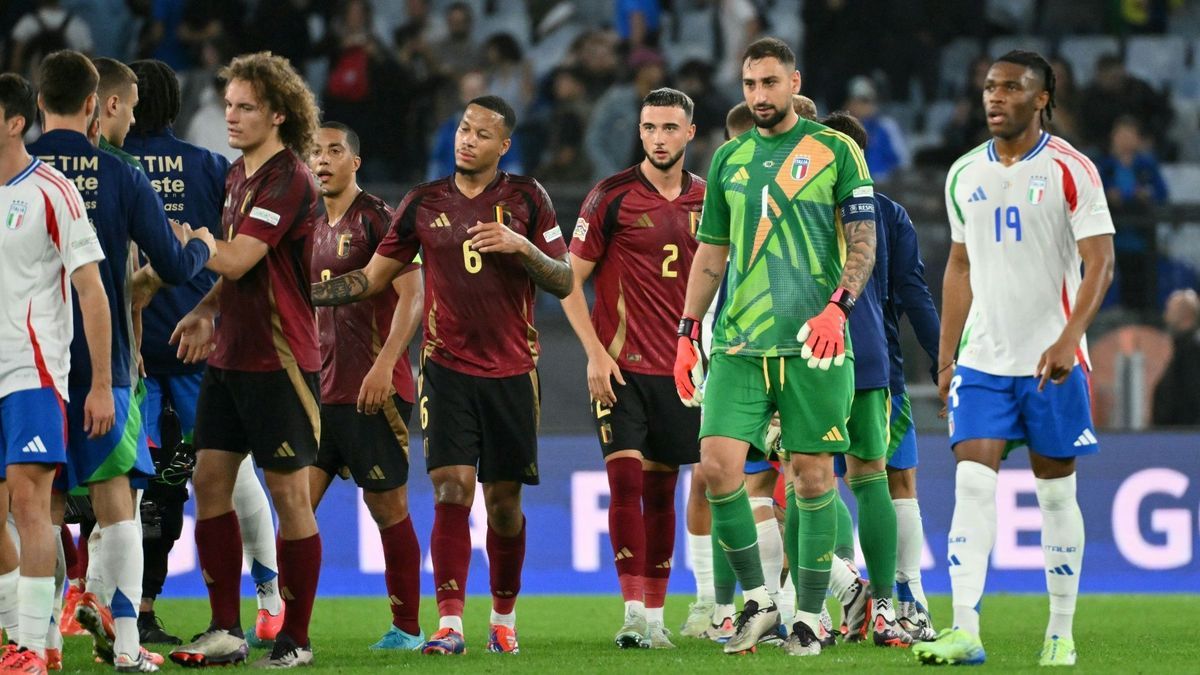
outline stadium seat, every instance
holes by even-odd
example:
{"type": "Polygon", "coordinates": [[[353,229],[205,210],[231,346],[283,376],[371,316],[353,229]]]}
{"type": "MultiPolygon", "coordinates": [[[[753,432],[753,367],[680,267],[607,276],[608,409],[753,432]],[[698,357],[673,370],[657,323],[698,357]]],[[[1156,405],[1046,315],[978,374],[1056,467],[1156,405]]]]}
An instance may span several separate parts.
{"type": "Polygon", "coordinates": [[[1059,46],[1058,54],[1071,64],[1075,77],[1077,86],[1081,88],[1089,85],[1093,77],[1097,60],[1105,54],[1119,54],[1121,50],[1118,39],[1110,36],[1074,36],[1065,38],[1059,46]]]}
{"type": "Polygon", "coordinates": [[[696,10],[683,9],[674,13],[674,19],[680,23],[677,30],[666,21],[664,21],[661,38],[664,46],[663,54],[671,68],[676,68],[681,64],[690,60],[713,61],[714,42],[712,33],[713,23],[710,11],[706,9],[696,10]],[[672,34],[676,34],[680,37],[678,42],[671,41],[672,34]]]}
{"type": "Polygon", "coordinates": [[[1195,189],[1200,185],[1200,164],[1184,164],[1164,164],[1161,168],[1164,180],[1167,184],[1170,201],[1174,204],[1200,204],[1200,190],[1195,189]]]}
{"type": "Polygon", "coordinates": [[[940,67],[939,80],[942,90],[939,95],[945,98],[952,98],[960,94],[967,85],[968,65],[982,52],[979,40],[972,38],[956,38],[942,48],[940,56],[940,67]]]}
{"type": "Polygon", "coordinates": [[[1129,72],[1157,88],[1162,88],[1185,68],[1188,44],[1181,36],[1137,36],[1129,39],[1126,44],[1125,64],[1129,72]]]}
{"type": "Polygon", "coordinates": [[[1010,51],[1018,49],[1032,51],[1048,56],[1048,43],[1044,38],[1033,36],[1002,36],[991,39],[988,46],[988,54],[993,57],[998,57],[1010,51]]]}
{"type": "Polygon", "coordinates": [[[476,26],[476,38],[482,45],[490,36],[501,33],[508,33],[514,37],[523,50],[529,50],[531,43],[531,23],[523,2],[506,4],[492,14],[481,13],[477,15],[476,26]]]}
{"type": "Polygon", "coordinates": [[[526,54],[526,61],[531,65],[535,79],[539,80],[555,69],[564,61],[573,42],[584,32],[584,28],[572,22],[557,27],[542,37],[526,54]]]}

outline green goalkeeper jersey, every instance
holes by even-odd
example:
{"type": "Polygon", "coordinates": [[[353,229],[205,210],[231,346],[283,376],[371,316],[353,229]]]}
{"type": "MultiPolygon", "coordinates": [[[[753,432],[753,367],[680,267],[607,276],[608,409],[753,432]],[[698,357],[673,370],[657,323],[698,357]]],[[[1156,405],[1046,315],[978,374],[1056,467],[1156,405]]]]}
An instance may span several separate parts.
{"type": "Polygon", "coordinates": [[[848,136],[802,117],[792,129],[778,136],[763,137],[756,128],[728,141],[715,152],[710,169],[698,241],[730,247],[725,300],[713,327],[712,351],[749,356],[798,356],[802,346],[795,337],[804,322],[821,312],[839,284],[846,256],[846,244],[838,208],[846,199],[872,197],[872,182],[861,150],[848,136]]]}

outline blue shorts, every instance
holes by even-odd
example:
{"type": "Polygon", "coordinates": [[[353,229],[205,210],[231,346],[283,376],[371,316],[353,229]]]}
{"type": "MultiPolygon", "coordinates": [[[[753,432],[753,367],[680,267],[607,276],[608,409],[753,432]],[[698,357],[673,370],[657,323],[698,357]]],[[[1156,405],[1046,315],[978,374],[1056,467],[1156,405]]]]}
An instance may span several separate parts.
{"type": "Polygon", "coordinates": [[[146,386],[146,395],[141,405],[141,413],[148,442],[155,447],[161,447],[160,419],[165,402],[169,402],[178,417],[183,438],[190,442],[195,427],[196,408],[203,372],[182,375],[148,376],[143,381],[146,386]]]}
{"type": "Polygon", "coordinates": [[[81,387],[70,389],[70,403],[68,407],[68,464],[67,479],[68,487],[73,488],[127,474],[132,479],[147,478],[156,474],[143,428],[139,401],[145,390],[140,387],[136,398],[131,387],[113,387],[113,394],[116,414],[114,426],[106,435],[92,440],[83,430],[83,410],[88,388],[81,387]]]}
{"type": "Polygon", "coordinates": [[[1082,367],[1076,366],[1061,386],[1048,381],[1043,392],[1037,390],[1038,378],[1033,376],[996,376],[960,365],[951,381],[948,399],[951,446],[970,439],[1000,439],[1013,442],[1009,448],[1026,445],[1037,454],[1054,458],[1069,458],[1096,453],[1100,450],[1091,419],[1089,386],[1086,373],[1082,367]]]}
{"type": "Polygon", "coordinates": [[[23,463],[35,463],[61,465],[66,463],[66,417],[65,404],[54,387],[44,387],[13,392],[0,399],[0,438],[5,458],[4,466],[0,466],[0,478],[6,478],[5,467],[10,464],[23,463]]]}
{"type": "Polygon", "coordinates": [[[887,467],[894,470],[902,470],[916,468],[918,461],[915,426],[912,419],[911,408],[911,403],[906,391],[892,396],[892,404],[890,424],[890,441],[887,467]]]}

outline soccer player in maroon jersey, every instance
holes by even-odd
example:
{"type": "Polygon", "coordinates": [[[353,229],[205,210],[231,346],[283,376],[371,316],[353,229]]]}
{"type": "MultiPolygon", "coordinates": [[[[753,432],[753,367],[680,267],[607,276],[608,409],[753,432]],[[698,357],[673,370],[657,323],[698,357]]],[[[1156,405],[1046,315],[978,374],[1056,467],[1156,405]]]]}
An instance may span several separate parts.
{"type": "Polygon", "coordinates": [[[699,410],[685,407],[674,390],[673,355],[666,349],[684,300],[688,270],[697,245],[695,232],[704,198],[705,180],[682,169],[685,149],[695,133],[692,99],[675,89],[663,88],[650,92],[642,102],[639,127],[645,158],[638,164],[599,182],[585,199],[570,245],[575,290],[561,303],[588,356],[588,388],[610,487],[609,532],[625,607],[624,624],[614,639],[619,648],[673,648],[663,623],[663,609],[675,540],[675,489],[679,466],[699,462],[699,410]],[[590,321],[582,284],[595,271],[596,302],[590,321]]]}
{"type": "MultiPolygon", "coordinates": [[[[363,492],[363,500],[379,528],[385,563],[385,580],[393,618],[391,628],[371,649],[418,649],[426,639],[418,624],[420,561],[419,545],[408,511],[407,489],[409,436],[407,425],[414,403],[414,381],[406,349],[420,322],[423,286],[418,264],[412,264],[383,292],[368,300],[342,306],[316,308],[321,355],[321,403],[322,433],[316,462],[308,471],[314,512],[335,476],[352,477],[363,492]]],[[[359,188],[356,172],[361,163],[359,137],[351,128],[336,122],[325,122],[319,131],[309,163],[321,186],[326,215],[318,220],[313,240],[312,278],[325,279],[364,267],[387,232],[393,212],[383,201],[359,188]]]]}
{"type": "Polygon", "coordinates": [[[308,630],[320,568],[321,542],[311,504],[307,468],[316,459],[320,426],[317,387],[320,358],[313,308],[308,292],[312,232],[324,210],[315,178],[305,163],[317,126],[317,107],[302,78],[286,59],[264,52],[237,57],[223,71],[229,144],[243,153],[227,174],[222,224],[226,237],[208,266],[221,277],[197,307],[180,321],[172,337],[185,363],[208,357],[208,365],[198,398],[195,436],[196,544],[213,614],[210,627],[191,643],[174,649],[170,658],[187,666],[224,665],[244,661],[248,652],[239,617],[242,554],[241,537],[232,499],[235,480],[245,453],[252,452],[265,477],[279,521],[279,587],[287,603],[284,621],[271,652],[256,665],[291,668],[313,662],[308,630]]]}
{"type": "Polygon", "coordinates": [[[440,620],[439,629],[422,649],[425,654],[461,654],[466,650],[461,621],[471,549],[468,519],[477,481],[481,482],[488,515],[487,546],[493,604],[488,651],[514,653],[518,650],[514,611],[525,550],[525,521],[520,506],[521,484],[537,484],[538,381],[535,368],[539,347],[533,323],[536,286],[563,298],[574,286],[566,249],[549,196],[535,180],[498,171],[499,158],[509,150],[517,116],[499,96],[483,96],[469,102],[455,134],[455,174],[414,188],[399,205],[388,234],[365,268],[312,286],[314,305],[337,305],[356,301],[385,290],[421,250],[426,274],[424,337],[419,402],[427,463],[435,494],[435,520],[430,543],[440,620]]]}

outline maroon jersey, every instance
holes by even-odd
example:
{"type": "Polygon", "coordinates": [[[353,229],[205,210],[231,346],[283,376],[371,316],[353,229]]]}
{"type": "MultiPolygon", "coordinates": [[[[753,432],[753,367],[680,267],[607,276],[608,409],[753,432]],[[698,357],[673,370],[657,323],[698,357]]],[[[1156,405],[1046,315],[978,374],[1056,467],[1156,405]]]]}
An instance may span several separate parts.
{"type": "MultiPolygon", "coordinates": [[[[317,307],[317,319],[321,356],[321,400],[323,404],[356,404],[363,380],[373,365],[390,332],[392,319],[399,297],[390,285],[386,290],[369,299],[341,306],[317,307]]],[[[329,223],[325,213],[318,219],[313,239],[312,279],[326,280],[365,267],[387,232],[393,212],[382,200],[362,190],[337,223],[329,223]]],[[[404,401],[414,402],[414,385],[410,362],[406,350],[396,363],[392,378],[394,390],[404,401]]],[[[405,273],[417,269],[417,264],[405,268],[405,273]]]]}
{"type": "Polygon", "coordinates": [[[308,167],[287,148],[267,160],[253,175],[247,178],[243,158],[234,162],[226,178],[222,226],[227,241],[242,233],[268,244],[269,252],[238,280],[222,278],[219,297],[220,315],[214,338],[217,346],[207,363],[223,369],[259,372],[281,370],[297,365],[304,372],[316,372],[321,368],[309,279],[312,231],[324,208],[315,179],[308,167]]]}
{"type": "Polygon", "coordinates": [[[598,337],[621,369],[648,375],[672,375],[674,365],[677,322],[683,310],[688,277],[697,244],[695,237],[705,193],[705,180],[684,171],[680,196],[669,202],[644,176],[638,165],[611,176],[597,184],[584,201],[570,245],[572,255],[598,263],[594,277],[595,297],[592,320],[598,337]]]}
{"type": "Polygon", "coordinates": [[[517,254],[479,253],[471,249],[467,230],[479,222],[501,221],[518,234],[528,237],[537,248],[556,260],[567,251],[549,196],[535,179],[499,172],[493,182],[472,200],[461,193],[451,177],[416,186],[404,197],[393,218],[392,227],[376,253],[407,263],[421,250],[425,272],[425,313],[423,355],[445,367],[474,376],[500,378],[526,373],[535,368],[539,347],[534,321],[535,286],[517,254]]]}

